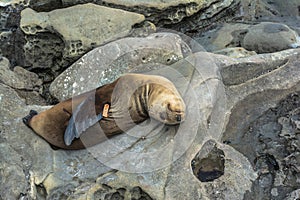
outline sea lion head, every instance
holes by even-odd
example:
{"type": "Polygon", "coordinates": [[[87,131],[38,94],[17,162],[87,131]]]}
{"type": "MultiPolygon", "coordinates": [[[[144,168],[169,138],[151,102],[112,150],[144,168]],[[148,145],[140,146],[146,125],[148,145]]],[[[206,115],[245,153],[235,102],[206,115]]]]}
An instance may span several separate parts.
{"type": "Polygon", "coordinates": [[[174,85],[169,85],[151,84],[151,91],[149,95],[148,109],[148,113],[150,117],[169,125],[173,125],[178,124],[184,121],[185,119],[185,108],[186,110],[185,104],[182,98],[176,89],[174,85]]]}

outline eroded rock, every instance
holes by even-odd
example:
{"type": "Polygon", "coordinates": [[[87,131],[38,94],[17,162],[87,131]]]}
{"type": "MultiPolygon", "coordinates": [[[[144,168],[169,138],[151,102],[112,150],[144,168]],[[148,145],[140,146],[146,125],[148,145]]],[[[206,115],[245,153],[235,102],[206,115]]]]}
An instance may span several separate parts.
{"type": "Polygon", "coordinates": [[[298,34],[293,30],[286,25],[280,23],[262,22],[255,25],[239,23],[226,23],[219,25],[215,28],[202,34],[194,36],[197,41],[208,51],[216,51],[228,48],[238,47],[242,47],[249,51],[253,51],[257,53],[268,53],[281,51],[287,49],[296,48],[300,45],[299,38],[298,34]]]}
{"type": "MultiPolygon", "coordinates": [[[[298,90],[300,82],[298,66],[299,58],[299,50],[288,50],[277,53],[260,55],[239,59],[256,64],[251,66],[243,68],[246,76],[248,72],[257,76],[249,77],[234,84],[227,84],[228,105],[231,112],[223,137],[224,141],[244,154],[255,167],[259,174],[258,178],[254,183],[252,187],[252,191],[245,195],[245,199],[254,199],[259,197],[268,198],[272,196],[277,199],[283,199],[293,186],[297,185],[295,181],[299,175],[293,166],[300,164],[297,160],[298,144],[295,135],[293,127],[297,121],[298,116],[296,108],[300,106],[298,90]],[[252,71],[253,69],[262,70],[260,74],[252,71]],[[289,119],[282,118],[282,116],[290,116],[289,119]],[[269,70],[265,71],[265,66],[269,66],[269,70]]],[[[222,71],[223,76],[226,74],[234,79],[237,72],[234,65],[227,65],[232,67],[233,73],[222,71]]]]}
{"type": "Polygon", "coordinates": [[[30,72],[23,68],[18,66],[14,67],[13,71],[9,69],[11,67],[9,62],[4,56],[0,62],[0,81],[5,84],[13,88],[18,89],[32,90],[36,90],[38,91],[40,87],[41,89],[42,82],[39,78],[37,74],[30,72]]]}
{"type": "MultiPolygon", "coordinates": [[[[189,117],[186,122],[177,127],[160,125],[154,129],[148,129],[146,124],[133,130],[127,134],[122,134],[87,150],[76,151],[52,150],[49,144],[23,125],[21,118],[25,116],[31,108],[40,111],[50,107],[32,106],[25,106],[24,102],[17,96],[9,95],[8,91],[3,91],[2,102],[6,106],[2,108],[1,113],[8,113],[3,116],[3,124],[5,124],[5,133],[1,135],[8,145],[16,149],[16,156],[21,155],[25,162],[20,169],[27,169],[26,178],[27,182],[24,186],[28,192],[23,193],[34,198],[38,196],[45,198],[65,198],[69,196],[80,199],[92,196],[96,197],[103,196],[111,197],[116,196],[123,197],[154,199],[167,199],[178,195],[182,188],[194,188],[185,194],[194,199],[203,196],[203,191],[199,190],[200,181],[195,178],[191,169],[190,162],[201,145],[207,138],[220,137],[220,129],[215,125],[224,119],[215,105],[220,104],[218,99],[224,98],[220,92],[222,87],[217,66],[206,52],[199,52],[171,65],[162,67],[160,64],[142,65],[138,69],[154,73],[163,74],[172,81],[183,95],[188,106],[189,117]],[[134,136],[134,132],[146,133],[146,129],[153,134],[140,139],[134,136]],[[11,98],[24,103],[11,103],[11,98]],[[181,171],[180,176],[174,175],[181,171]],[[187,129],[190,134],[185,134],[187,129]],[[20,149],[27,149],[21,152],[20,149]]],[[[234,185],[233,191],[239,191],[243,194],[244,190],[234,185]]],[[[107,74],[107,79],[113,79],[116,72],[107,74]]],[[[13,92],[8,86],[3,89],[13,92]]],[[[162,38],[165,34],[159,34],[162,38]]]]}
{"type": "Polygon", "coordinates": [[[38,75],[32,72],[30,72],[23,68],[18,66],[14,67],[11,71],[11,66],[9,62],[6,58],[2,57],[0,63],[0,82],[15,89],[21,97],[22,97],[26,100],[26,104],[46,105],[46,101],[42,98],[40,94],[43,92],[42,80],[38,77],[38,75]]]}
{"type": "MultiPolygon", "coordinates": [[[[179,163],[184,164],[187,160],[187,158],[180,158],[181,162],[178,162],[172,169],[173,178],[168,181],[170,181],[166,188],[166,199],[195,199],[195,197],[199,198],[208,199],[242,199],[245,192],[250,189],[252,182],[257,176],[246,157],[231,147],[226,145],[221,144],[217,142],[212,139],[210,139],[204,141],[201,145],[192,148],[191,153],[187,156],[190,160],[190,162],[195,158],[194,156],[198,154],[200,149],[204,146],[209,149],[213,149],[215,145],[220,151],[223,151],[225,156],[224,159],[224,175],[221,176],[213,181],[209,182],[202,182],[193,174],[191,166],[188,171],[183,170],[182,166],[177,164],[179,163]],[[181,191],[191,191],[191,193],[184,193],[181,191]],[[198,194],[198,197],[192,194],[198,194]]],[[[205,138],[209,138],[208,134],[205,138]]],[[[201,153],[205,154],[205,150],[201,153]]],[[[207,165],[203,167],[208,167],[207,165]]]]}
{"type": "Polygon", "coordinates": [[[138,186],[131,188],[124,188],[122,187],[118,188],[114,188],[108,185],[103,184],[91,183],[86,183],[82,191],[79,187],[76,192],[69,197],[69,198],[76,199],[82,199],[89,198],[94,199],[92,198],[99,199],[134,199],[136,200],[141,199],[150,200],[154,199],[150,197],[150,195],[145,192],[139,187],[138,186]],[[90,193],[89,195],[85,194],[87,193],[86,191],[88,187],[88,193],[90,193]]]}
{"type": "Polygon", "coordinates": [[[118,7],[135,12],[144,14],[150,20],[156,23],[161,25],[180,22],[183,18],[191,16],[198,12],[203,10],[201,18],[208,18],[213,16],[217,13],[230,6],[234,1],[230,0],[219,1],[213,0],[204,1],[196,0],[191,1],[183,0],[172,0],[160,1],[152,0],[148,1],[144,0],[140,1],[128,0],[107,0],[103,1],[79,0],[74,1],[70,0],[63,0],[62,3],[67,6],[82,3],[92,2],[98,4],[102,4],[109,5],[113,7],[118,7]]]}
{"type": "Polygon", "coordinates": [[[249,27],[248,31],[245,35],[242,45],[245,49],[259,53],[267,53],[276,52],[284,50],[291,48],[296,48],[300,46],[299,35],[294,31],[287,26],[283,24],[276,23],[262,22],[262,23],[249,27]]]}
{"type": "Polygon", "coordinates": [[[237,58],[248,57],[254,55],[256,55],[256,52],[252,51],[248,51],[245,49],[241,47],[233,47],[231,48],[222,49],[220,50],[212,52],[214,53],[224,55],[225,55],[232,58],[237,58]]]}
{"type": "Polygon", "coordinates": [[[293,0],[284,2],[280,0],[264,0],[258,1],[245,0],[241,1],[241,11],[244,19],[248,21],[250,20],[253,21],[279,21],[277,22],[283,21],[292,25],[298,24],[297,23],[297,17],[299,17],[299,12],[298,8],[300,4],[298,0],[293,0]]]}
{"type": "Polygon", "coordinates": [[[23,44],[25,44],[24,35],[19,26],[20,17],[20,13],[23,7],[27,5],[27,2],[15,0],[16,1],[7,1],[5,2],[1,1],[0,4],[0,54],[5,57],[9,59],[13,66],[17,65],[24,66],[23,44]]]}
{"type": "Polygon", "coordinates": [[[192,161],[191,165],[193,170],[194,175],[202,182],[207,182],[212,181],[218,178],[224,174],[224,162],[225,164],[224,152],[216,147],[216,143],[213,142],[213,141],[209,141],[204,144],[202,148],[192,161]]]}
{"type": "Polygon", "coordinates": [[[215,28],[202,34],[194,36],[195,40],[199,42],[206,50],[210,52],[212,51],[216,51],[228,48],[237,47],[241,47],[242,42],[244,37],[247,32],[250,25],[248,24],[239,23],[235,24],[229,23],[225,23],[221,25],[219,25],[215,28]]]}
{"type": "MultiPolygon", "coordinates": [[[[74,73],[85,71],[80,64],[76,63],[80,70],[64,74],[53,90],[61,100],[71,96],[75,87],[77,92],[84,92],[90,85],[91,89],[101,84],[109,82],[126,71],[139,72],[138,70],[162,72],[170,76],[184,95],[187,87],[194,90],[197,101],[186,99],[190,107],[196,110],[198,105],[201,116],[191,115],[194,122],[181,126],[183,133],[194,133],[198,128],[198,133],[183,140],[171,141],[180,133],[177,128],[164,126],[153,136],[140,141],[125,134],[113,139],[114,145],[123,147],[127,153],[128,147],[139,155],[152,149],[158,149],[169,143],[167,155],[159,155],[154,159],[167,163],[173,163],[156,171],[140,172],[156,164],[142,165],[143,157],[136,156],[134,162],[127,161],[127,154],[116,156],[115,162],[99,163],[93,150],[73,151],[53,151],[48,144],[23,125],[21,118],[27,114],[30,109],[41,111],[50,107],[27,105],[11,87],[36,89],[35,77],[17,67],[12,72],[7,64],[1,70],[11,77],[3,76],[1,80],[5,84],[0,84],[0,138],[1,198],[8,199],[26,198],[39,199],[67,198],[78,199],[98,198],[165,199],[250,199],[264,198],[269,199],[292,199],[299,198],[297,187],[299,187],[299,106],[298,60],[298,51],[291,50],[273,54],[260,55],[236,59],[205,53],[198,53],[186,58],[191,51],[183,52],[178,50],[185,45],[168,48],[165,43],[152,45],[147,51],[132,51],[131,47],[124,47],[126,54],[114,60],[116,49],[103,52],[113,52],[108,56],[109,69],[102,80],[96,80],[97,85],[90,84],[86,87],[82,74],[75,78],[74,73]],[[206,142],[214,139],[218,149],[225,153],[224,174],[211,182],[201,183],[194,175],[190,165],[192,160],[206,142]],[[125,173],[124,169],[112,170],[110,166],[119,162],[125,167],[137,167],[138,173],[125,173]],[[226,108],[230,110],[223,140],[235,148],[217,143],[221,139],[226,108]],[[218,68],[214,64],[220,65],[223,81],[227,88],[227,107],[224,101],[224,91],[218,68]],[[258,175],[251,188],[251,183],[256,177],[250,164],[256,168],[258,175]],[[178,157],[178,149],[187,151],[178,157]],[[262,113],[266,114],[257,120],[262,113]],[[191,81],[189,85],[184,80],[191,81]]],[[[39,12],[52,10],[58,7],[90,2],[86,0],[71,1],[43,0],[19,1],[1,1],[0,34],[2,54],[9,58],[13,66],[19,65],[28,67],[36,72],[42,68],[45,72],[39,74],[45,82],[49,82],[83,50],[79,47],[71,56],[72,47],[77,48],[76,44],[66,40],[60,36],[50,32],[54,30],[48,27],[46,32],[41,32],[26,36],[26,43],[24,47],[23,35],[18,27],[19,11],[28,5],[39,12]],[[63,49],[65,40],[68,45],[63,49]],[[25,60],[23,53],[23,46],[25,51],[25,60]]],[[[185,1],[147,2],[107,0],[93,2],[144,14],[155,23],[162,25],[173,23],[183,20],[183,30],[193,30],[213,25],[212,21],[226,20],[234,11],[233,1],[195,1],[189,4],[185,1]]],[[[297,0],[285,2],[276,0],[249,1],[245,0],[240,3],[250,10],[241,9],[241,14],[249,15],[248,20],[255,20],[267,16],[291,15],[298,18],[299,13],[297,0]]],[[[243,46],[243,39],[249,32],[250,24],[228,26],[223,34],[208,35],[205,39],[212,44],[205,43],[210,51],[230,47],[243,46]]],[[[257,47],[257,53],[265,46],[276,51],[286,44],[293,44],[293,33],[290,41],[285,38],[285,25],[279,24],[266,30],[275,33],[280,33],[278,37],[284,35],[283,39],[257,47]]],[[[100,150],[117,151],[106,143],[100,150]]],[[[44,16],[50,13],[36,13],[30,10],[30,14],[44,16]]],[[[86,49],[93,48],[93,44],[89,43],[86,49]]],[[[246,44],[253,45],[256,38],[246,44]]],[[[82,64],[90,64],[83,59],[82,64]]],[[[90,75],[95,72],[89,69],[90,75]]],[[[293,24],[300,20],[294,19],[293,24]]],[[[180,41],[176,36],[174,41],[180,41]]],[[[27,102],[32,105],[35,101],[27,102]]],[[[103,56],[102,52],[98,56],[103,56]]]]}
{"type": "Polygon", "coordinates": [[[300,189],[296,189],[298,190],[295,190],[289,194],[288,195],[284,200],[288,200],[299,199],[300,197],[300,189]]]}
{"type": "Polygon", "coordinates": [[[129,32],[134,24],[140,23],[144,20],[144,16],[139,14],[128,12],[127,11],[100,6],[93,4],[84,4],[62,9],[55,10],[50,12],[41,12],[39,13],[29,8],[22,11],[21,16],[21,22],[20,26],[25,33],[29,35],[34,35],[41,32],[56,32],[61,36],[65,44],[63,57],[77,57],[93,47],[118,38],[126,36],[129,32]]]}
{"type": "Polygon", "coordinates": [[[94,89],[101,85],[111,82],[123,73],[129,70],[132,70],[148,63],[161,63],[162,66],[171,64],[183,58],[183,54],[190,52],[183,40],[177,34],[163,33],[156,33],[158,34],[153,34],[145,38],[125,38],[95,49],[85,55],[54,80],[50,88],[51,94],[60,100],[66,99],[80,93],[94,89]]]}

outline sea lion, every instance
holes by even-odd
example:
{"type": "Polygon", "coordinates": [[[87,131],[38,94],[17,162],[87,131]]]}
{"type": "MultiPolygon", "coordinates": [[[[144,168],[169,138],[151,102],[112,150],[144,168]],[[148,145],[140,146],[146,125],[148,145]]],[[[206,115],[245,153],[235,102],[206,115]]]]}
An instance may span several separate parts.
{"type": "Polygon", "coordinates": [[[173,83],[166,78],[155,75],[133,74],[125,74],[110,84],[104,85],[95,90],[84,93],[80,95],[61,102],[49,109],[40,113],[32,110],[27,116],[23,118],[23,122],[52,145],[59,148],[66,149],[82,149],[99,143],[107,138],[128,130],[138,124],[150,117],[163,123],[173,125],[181,123],[185,118],[185,104],[182,98],[173,83]],[[100,123],[101,130],[104,134],[99,133],[99,129],[93,130],[94,124],[100,123]],[[84,144],[79,138],[84,137],[84,144]]]}

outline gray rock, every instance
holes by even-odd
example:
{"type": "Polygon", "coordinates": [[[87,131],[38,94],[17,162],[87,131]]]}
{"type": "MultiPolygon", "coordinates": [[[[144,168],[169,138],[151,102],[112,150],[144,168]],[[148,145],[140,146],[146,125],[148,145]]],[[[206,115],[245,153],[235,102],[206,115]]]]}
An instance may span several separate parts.
{"type": "Polygon", "coordinates": [[[228,48],[239,47],[240,47],[244,37],[247,32],[250,25],[249,24],[237,23],[224,23],[209,31],[205,32],[200,35],[196,36],[195,37],[194,39],[202,45],[206,50],[210,52],[212,51],[216,51],[228,48]]]}
{"type": "Polygon", "coordinates": [[[292,200],[299,199],[300,197],[300,189],[296,190],[295,190],[288,195],[284,200],[292,200]]]}
{"type": "Polygon", "coordinates": [[[0,181],[1,181],[0,194],[1,198],[8,199],[15,199],[19,198],[22,194],[26,194],[28,184],[27,183],[26,176],[24,172],[26,168],[26,161],[23,160],[22,156],[16,149],[22,146],[16,146],[9,144],[10,136],[9,126],[15,123],[16,119],[16,115],[20,114],[20,112],[18,113],[24,105],[24,101],[17,97],[16,92],[7,86],[0,84],[0,110],[2,114],[0,116],[0,149],[1,147],[0,160],[1,160],[0,165],[1,176],[0,181]]]}
{"type": "Polygon", "coordinates": [[[229,0],[218,1],[214,0],[203,1],[197,0],[190,1],[184,0],[167,0],[163,1],[149,0],[151,1],[144,0],[140,1],[128,0],[107,0],[103,1],[81,0],[74,0],[76,1],[68,0],[63,0],[62,3],[67,6],[76,4],[81,3],[93,2],[99,4],[107,4],[111,6],[122,7],[126,8],[126,10],[131,10],[131,11],[144,14],[147,18],[156,23],[168,24],[171,23],[176,23],[182,20],[183,18],[191,16],[201,10],[205,10],[202,14],[201,18],[206,18],[211,17],[217,13],[231,5],[233,1],[229,0]]]}
{"type": "Polygon", "coordinates": [[[4,56],[0,62],[0,82],[1,82],[11,87],[16,89],[37,90],[37,91],[41,88],[42,82],[39,78],[37,74],[30,72],[23,68],[18,66],[14,67],[14,71],[10,70],[10,64],[9,62],[4,56]]]}
{"type": "Polygon", "coordinates": [[[242,14],[244,20],[247,21],[264,21],[283,22],[288,23],[292,25],[298,24],[297,19],[299,16],[298,5],[299,7],[300,3],[298,0],[292,0],[284,2],[280,0],[264,0],[258,1],[246,0],[242,0],[241,3],[241,16],[242,14]]]}
{"type": "Polygon", "coordinates": [[[38,13],[29,8],[22,10],[20,26],[25,33],[29,35],[34,35],[41,32],[56,32],[61,36],[65,44],[64,53],[64,57],[77,57],[93,47],[127,35],[132,28],[133,25],[144,21],[144,16],[139,14],[129,12],[122,10],[105,7],[92,4],[84,4],[62,9],[55,10],[50,12],[42,12],[38,13]]]}
{"type": "Polygon", "coordinates": [[[31,8],[36,11],[41,12],[45,12],[50,11],[56,9],[62,8],[63,6],[61,1],[59,0],[30,0],[28,3],[30,8],[31,8]]]}
{"type": "Polygon", "coordinates": [[[300,44],[299,37],[297,33],[286,25],[285,24],[266,22],[262,22],[255,25],[239,23],[226,23],[218,26],[214,29],[203,33],[201,35],[195,36],[195,40],[196,40],[208,51],[218,51],[223,49],[237,47],[241,47],[249,51],[253,51],[257,53],[267,53],[276,52],[287,49],[292,48],[297,48],[300,44]]]}
{"type": "Polygon", "coordinates": [[[0,63],[0,82],[15,89],[21,97],[25,99],[27,104],[46,105],[46,103],[44,99],[40,95],[43,91],[42,81],[38,76],[38,75],[32,72],[30,72],[23,68],[18,66],[14,67],[11,71],[11,66],[9,62],[6,58],[2,57],[0,63]]]}
{"type": "Polygon", "coordinates": [[[27,182],[26,177],[23,171],[22,164],[22,157],[11,147],[7,144],[1,141],[0,146],[1,151],[0,156],[1,160],[0,167],[0,177],[1,175],[0,181],[1,185],[0,190],[0,195],[2,199],[16,199],[21,198],[22,194],[26,194],[27,188],[27,182]]]}
{"type": "Polygon", "coordinates": [[[24,50],[25,63],[24,66],[32,70],[36,70],[43,79],[44,82],[49,82],[54,79],[50,76],[57,71],[59,72],[60,68],[64,66],[64,65],[68,63],[63,57],[64,45],[64,41],[60,37],[55,34],[47,33],[39,33],[35,35],[27,35],[25,39],[26,39],[26,43],[22,47],[24,50]]]}
{"type": "Polygon", "coordinates": [[[1,171],[1,186],[7,185],[0,188],[0,196],[6,199],[17,199],[23,195],[34,199],[39,195],[45,197],[45,195],[38,190],[36,186],[41,186],[46,189],[49,196],[62,195],[69,187],[63,188],[67,185],[78,185],[78,182],[97,177],[111,169],[104,166],[96,160],[86,151],[76,151],[72,152],[60,151],[53,151],[47,142],[42,139],[25,126],[22,121],[22,117],[26,116],[30,109],[41,111],[49,108],[49,106],[26,106],[24,101],[19,97],[15,91],[7,86],[0,84],[0,104],[1,102],[0,113],[6,113],[0,116],[0,128],[1,132],[0,139],[1,155],[0,153],[1,161],[0,165],[1,171]],[[70,181],[75,175],[77,178],[77,182],[70,181]],[[69,181],[66,185],[65,181],[69,181]]]}
{"type": "Polygon", "coordinates": [[[125,38],[95,49],[85,55],[55,79],[51,85],[50,90],[51,94],[58,99],[61,100],[69,98],[73,95],[79,94],[96,88],[101,85],[109,83],[120,76],[123,73],[129,70],[133,70],[148,63],[161,63],[162,66],[171,64],[183,58],[183,53],[187,53],[191,50],[187,50],[187,52],[182,52],[182,48],[184,49],[186,45],[178,35],[167,33],[156,33],[158,34],[153,34],[145,38],[125,38]]]}
{"type": "MultiPolygon", "coordinates": [[[[166,187],[166,199],[236,199],[242,199],[245,192],[251,188],[252,181],[256,178],[256,174],[252,168],[248,160],[241,154],[237,151],[231,147],[226,145],[217,143],[216,146],[219,149],[224,152],[225,156],[224,175],[215,180],[211,182],[201,182],[193,175],[192,170],[188,164],[191,165],[192,157],[189,157],[197,154],[201,147],[207,144],[203,141],[201,145],[199,144],[191,148],[191,153],[185,158],[180,158],[181,162],[177,162],[172,168],[170,174],[173,174],[173,177],[169,181],[166,187]]],[[[214,146],[208,145],[210,149],[214,146]]]]}
{"type": "MultiPolygon", "coordinates": [[[[225,95],[218,68],[214,60],[213,54],[199,52],[168,66],[158,67],[162,64],[141,65],[138,70],[144,70],[148,73],[161,74],[172,80],[184,97],[189,114],[186,121],[178,127],[170,126],[159,126],[154,129],[150,127],[152,131],[146,132],[153,122],[137,127],[125,134],[120,135],[86,150],[74,151],[52,150],[49,144],[35,134],[21,122],[21,118],[27,114],[31,108],[40,111],[50,108],[39,106],[26,106],[13,90],[7,86],[1,85],[1,113],[6,113],[1,116],[2,128],[1,139],[8,148],[3,148],[2,155],[7,155],[6,150],[13,148],[16,153],[12,154],[9,160],[1,159],[1,165],[4,172],[9,171],[9,165],[19,165],[18,172],[10,180],[10,191],[16,191],[11,195],[16,196],[20,193],[27,197],[34,198],[66,198],[77,199],[109,197],[139,198],[152,199],[170,199],[187,197],[191,199],[198,199],[202,197],[209,197],[209,192],[223,189],[225,197],[231,198],[240,197],[248,188],[251,181],[255,175],[243,156],[226,145],[217,145],[226,155],[224,179],[219,178],[216,182],[203,184],[192,174],[191,162],[205,141],[221,137],[222,124],[224,123],[224,101],[225,95]],[[134,133],[142,134],[153,133],[144,140],[138,140],[134,137],[134,133]],[[229,190],[224,184],[226,179],[231,180],[229,190]],[[20,185],[20,176],[25,178],[20,185]],[[240,166],[240,160],[244,164],[240,166]]],[[[114,78],[115,73],[107,74],[109,80],[114,78]]],[[[157,34],[161,37],[165,34],[157,34]]],[[[0,190],[3,196],[4,190],[0,190]]]]}
{"type": "Polygon", "coordinates": [[[250,57],[237,59],[235,63],[230,63],[225,67],[222,68],[221,71],[224,82],[224,84],[228,86],[228,97],[233,101],[228,101],[229,105],[236,105],[238,101],[239,101],[256,93],[261,93],[269,91],[274,90],[282,91],[281,95],[285,96],[283,93],[284,90],[288,90],[294,87],[298,82],[298,77],[297,75],[298,71],[296,65],[297,59],[296,59],[299,54],[300,50],[296,49],[297,50],[288,50],[276,53],[269,54],[255,55],[250,57]]]}
{"type": "Polygon", "coordinates": [[[293,167],[297,162],[298,150],[299,145],[295,140],[293,127],[297,122],[293,120],[298,118],[297,110],[292,110],[300,106],[299,101],[298,94],[300,82],[299,75],[299,60],[300,52],[298,48],[297,50],[288,50],[276,53],[256,55],[251,57],[238,59],[238,62],[244,62],[245,65],[239,65],[243,68],[238,68],[239,64],[229,64],[227,70],[221,70],[223,77],[231,78],[237,81],[224,82],[226,86],[228,113],[228,122],[225,128],[222,140],[232,146],[237,150],[245,155],[258,171],[259,177],[253,182],[252,191],[246,194],[244,199],[269,198],[272,196],[277,199],[283,199],[293,186],[295,187],[300,171],[293,167]],[[291,116],[291,123],[283,116],[291,116]],[[236,78],[244,76],[243,78],[237,79],[236,78]]]}
{"type": "MultiPolygon", "coordinates": [[[[47,143],[22,124],[21,119],[31,108],[40,111],[50,108],[42,106],[26,106],[25,101],[17,95],[28,96],[20,91],[16,93],[13,88],[36,90],[40,83],[35,76],[16,66],[13,72],[5,59],[0,67],[0,149],[0,198],[7,199],[142,199],[255,199],[259,198],[272,199],[294,199],[299,198],[299,148],[299,78],[299,50],[291,50],[236,59],[202,52],[190,55],[191,50],[181,51],[185,45],[176,36],[174,39],[181,45],[166,46],[167,42],[154,42],[150,49],[134,51],[129,42],[123,48],[123,55],[116,53],[119,44],[110,47],[110,55],[105,54],[108,64],[100,63],[99,72],[104,68],[108,70],[98,79],[91,79],[92,84],[86,87],[85,82],[94,71],[92,67],[85,72],[84,65],[93,63],[86,60],[77,63],[53,85],[53,91],[61,100],[71,96],[75,92],[79,93],[111,81],[124,72],[162,73],[174,82],[187,101],[191,118],[178,128],[163,126],[151,132],[153,136],[137,142],[133,132],[144,133],[146,129],[142,126],[143,131],[136,129],[112,139],[113,149],[106,141],[93,149],[78,151],[53,151],[47,143]],[[210,148],[211,140],[218,150],[224,152],[224,174],[211,182],[200,182],[193,173],[191,163],[198,153],[210,148]],[[158,157],[147,157],[142,154],[154,150],[158,150],[167,147],[158,157]],[[115,155],[115,159],[103,161],[100,153],[110,150],[105,156],[115,155]],[[119,155],[115,147],[123,147],[124,153],[119,155]],[[254,174],[251,164],[257,169],[258,177],[254,174]],[[221,139],[233,146],[220,144],[221,139]],[[132,157],[128,152],[135,152],[132,157]],[[282,99],[290,99],[289,103],[282,99]],[[276,121],[269,121],[273,117],[276,121]],[[226,88],[224,92],[223,82],[226,88]]],[[[183,30],[202,30],[214,26],[214,21],[227,20],[230,14],[237,10],[232,1],[195,1],[191,4],[183,0],[162,2],[150,1],[125,1],[109,0],[103,1],[79,0],[75,1],[65,0],[34,0],[28,1],[10,0],[0,2],[1,53],[10,60],[13,65],[17,65],[47,70],[43,79],[47,83],[81,53],[69,55],[71,42],[65,43],[61,36],[51,33],[51,28],[33,35],[26,34],[26,46],[23,42],[24,36],[14,29],[18,26],[20,9],[29,6],[39,12],[51,10],[79,3],[93,2],[144,14],[150,20],[161,25],[175,23],[182,20],[183,30]],[[64,52],[64,45],[68,43],[67,47],[64,52]]],[[[284,23],[293,28],[299,24],[299,1],[264,0],[258,1],[243,0],[239,18],[243,20],[283,21],[287,15],[293,19],[284,23]]],[[[259,53],[266,50],[271,52],[283,49],[297,46],[297,35],[283,24],[273,24],[256,31],[262,35],[254,35],[247,43],[259,53]],[[263,38],[263,34],[273,37],[271,41],[263,38]],[[261,41],[268,41],[267,46],[261,41]]],[[[249,24],[225,24],[222,28],[205,33],[199,40],[209,51],[220,50],[230,47],[244,47],[244,37],[256,27],[249,24]]],[[[97,58],[104,56],[98,52],[93,61],[98,64],[97,58]]],[[[224,52],[214,52],[229,55],[231,48],[224,52]]],[[[38,16],[46,16],[46,13],[37,13],[38,16]]],[[[147,36],[147,32],[136,33],[147,36]]],[[[150,32],[156,28],[151,25],[150,32]]],[[[86,49],[95,47],[87,45],[86,49]]]]}
{"type": "Polygon", "coordinates": [[[237,58],[248,57],[254,55],[256,55],[256,52],[252,51],[248,51],[245,49],[241,47],[231,47],[233,48],[228,48],[219,50],[217,51],[213,51],[213,53],[218,54],[225,55],[232,58],[237,58]]]}
{"type": "Polygon", "coordinates": [[[294,31],[287,26],[283,24],[266,22],[261,23],[253,26],[250,26],[243,40],[242,45],[245,49],[259,53],[267,53],[276,52],[287,49],[292,48],[296,48],[300,46],[299,35],[294,31]]]}
{"type": "Polygon", "coordinates": [[[225,85],[231,86],[238,85],[259,77],[270,72],[279,68],[287,63],[286,58],[293,55],[294,51],[285,51],[278,54],[270,54],[262,56],[253,56],[246,58],[241,58],[236,60],[232,59],[231,60],[224,58],[227,62],[221,61],[224,65],[221,70],[223,81],[225,85]]]}

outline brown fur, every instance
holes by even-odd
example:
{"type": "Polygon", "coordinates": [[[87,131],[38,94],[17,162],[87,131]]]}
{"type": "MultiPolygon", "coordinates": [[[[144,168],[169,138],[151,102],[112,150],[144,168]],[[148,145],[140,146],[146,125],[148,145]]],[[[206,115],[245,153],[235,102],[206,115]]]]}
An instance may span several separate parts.
{"type": "Polygon", "coordinates": [[[110,84],[97,88],[95,93],[91,91],[64,101],[59,103],[51,108],[34,116],[29,120],[28,125],[39,135],[51,144],[62,149],[80,149],[97,144],[106,138],[118,134],[131,128],[136,124],[146,120],[149,116],[164,123],[171,124],[179,124],[175,116],[180,115],[182,122],[184,118],[185,106],[183,101],[173,84],[165,78],[159,76],[155,76],[138,74],[127,74],[110,84]],[[89,96],[95,94],[95,109],[97,114],[102,112],[104,104],[108,103],[111,104],[109,112],[109,117],[104,118],[99,121],[101,129],[96,125],[89,128],[85,132],[80,135],[80,139],[75,139],[70,146],[65,145],[64,140],[64,134],[72,113],[72,107],[75,108],[84,100],[89,96]],[[142,85],[136,88],[133,87],[142,85]]]}

